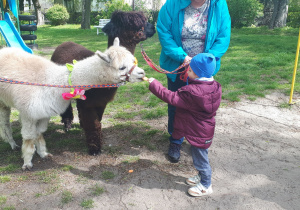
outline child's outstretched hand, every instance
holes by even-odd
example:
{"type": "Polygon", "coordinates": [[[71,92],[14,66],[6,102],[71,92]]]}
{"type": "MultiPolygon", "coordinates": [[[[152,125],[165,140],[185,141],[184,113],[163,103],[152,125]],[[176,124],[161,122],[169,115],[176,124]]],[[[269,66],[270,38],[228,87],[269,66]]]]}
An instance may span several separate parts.
{"type": "Polygon", "coordinates": [[[150,85],[150,83],[154,80],[154,78],[150,78],[144,77],[143,79],[144,81],[148,81],[150,85]]]}
{"type": "Polygon", "coordinates": [[[148,80],[149,84],[155,80],[155,78],[149,78],[148,80]]]}

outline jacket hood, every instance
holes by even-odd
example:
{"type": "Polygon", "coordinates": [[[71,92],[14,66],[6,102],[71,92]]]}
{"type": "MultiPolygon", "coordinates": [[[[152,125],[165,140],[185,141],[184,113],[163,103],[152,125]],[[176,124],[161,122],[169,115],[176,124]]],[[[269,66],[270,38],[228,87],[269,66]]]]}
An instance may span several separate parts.
{"type": "Polygon", "coordinates": [[[182,87],[180,91],[183,92],[185,91],[190,93],[191,97],[186,97],[185,100],[190,102],[191,104],[191,111],[197,112],[202,111],[208,113],[215,113],[219,107],[221,100],[220,101],[222,91],[221,86],[218,82],[214,81],[203,81],[191,79],[189,79],[189,85],[182,87]],[[211,87],[213,86],[214,88],[211,87]]]}

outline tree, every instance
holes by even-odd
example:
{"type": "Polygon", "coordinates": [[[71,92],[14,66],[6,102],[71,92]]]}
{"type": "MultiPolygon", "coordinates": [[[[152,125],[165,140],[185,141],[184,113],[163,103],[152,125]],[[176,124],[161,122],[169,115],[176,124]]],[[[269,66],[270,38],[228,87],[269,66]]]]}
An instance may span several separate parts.
{"type": "Polygon", "coordinates": [[[20,0],[19,3],[19,10],[22,12],[24,12],[24,0],[20,0]]]}
{"type": "Polygon", "coordinates": [[[279,27],[283,27],[286,26],[286,23],[288,11],[288,6],[289,0],[265,0],[263,1],[264,7],[264,12],[263,25],[269,25],[267,26],[271,29],[279,27]]]}
{"type": "Polygon", "coordinates": [[[54,0],[54,4],[59,4],[63,5],[64,4],[63,0],[54,0]]]}
{"type": "Polygon", "coordinates": [[[299,28],[300,24],[300,1],[298,0],[291,0],[289,4],[289,10],[287,20],[287,26],[289,26],[295,28],[299,28]]]}
{"type": "Polygon", "coordinates": [[[82,16],[81,25],[81,29],[90,29],[90,23],[91,7],[91,0],[82,0],[82,16]]]}
{"type": "Polygon", "coordinates": [[[37,25],[43,25],[45,24],[44,15],[42,13],[41,6],[39,2],[39,0],[32,0],[34,6],[35,12],[37,19],[37,25]]]}

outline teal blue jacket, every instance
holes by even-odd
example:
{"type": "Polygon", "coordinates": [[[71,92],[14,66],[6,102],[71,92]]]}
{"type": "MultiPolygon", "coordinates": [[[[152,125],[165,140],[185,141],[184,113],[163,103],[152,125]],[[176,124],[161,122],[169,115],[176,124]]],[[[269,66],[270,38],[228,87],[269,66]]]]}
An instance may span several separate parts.
{"type": "MultiPolygon", "coordinates": [[[[164,70],[172,71],[179,67],[183,63],[184,59],[188,54],[183,50],[181,36],[184,18],[184,9],[191,4],[191,0],[167,0],[160,10],[157,23],[157,30],[162,48],[160,59],[160,65],[164,70]]],[[[226,0],[211,0],[208,16],[208,22],[204,52],[207,53],[211,53],[218,59],[217,63],[217,67],[213,75],[214,75],[219,71],[221,58],[225,53],[229,47],[231,30],[231,21],[226,0]]],[[[176,74],[168,74],[167,76],[175,82],[176,74]]]]}

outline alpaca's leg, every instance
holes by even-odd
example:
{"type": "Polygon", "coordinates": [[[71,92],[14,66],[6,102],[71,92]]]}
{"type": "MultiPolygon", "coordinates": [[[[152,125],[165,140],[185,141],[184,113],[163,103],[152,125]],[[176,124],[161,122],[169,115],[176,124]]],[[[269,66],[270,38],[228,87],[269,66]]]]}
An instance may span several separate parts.
{"type": "Polygon", "coordinates": [[[61,122],[64,123],[64,127],[66,131],[69,131],[71,129],[73,120],[74,118],[73,113],[73,109],[71,104],[70,104],[64,113],[60,115],[62,118],[61,122]]]}
{"type": "Polygon", "coordinates": [[[49,118],[45,119],[43,119],[38,121],[37,124],[37,132],[41,134],[36,138],[35,145],[37,149],[37,153],[39,154],[41,158],[51,157],[52,156],[51,154],[47,152],[46,143],[42,134],[43,133],[47,130],[48,125],[49,121],[49,118]]]}
{"type": "Polygon", "coordinates": [[[36,139],[35,143],[36,149],[37,147],[37,152],[40,156],[41,158],[45,158],[52,157],[52,154],[51,154],[47,152],[46,143],[42,134],[36,139]]]}
{"type": "Polygon", "coordinates": [[[13,139],[12,134],[11,126],[10,121],[10,115],[11,111],[10,107],[7,107],[0,103],[0,136],[2,139],[10,144],[13,150],[20,146],[18,146],[13,139]]]}
{"type": "Polygon", "coordinates": [[[90,156],[91,155],[96,155],[100,153],[101,153],[101,149],[103,142],[101,128],[101,123],[102,117],[105,107],[92,108],[88,108],[83,106],[81,106],[81,103],[77,103],[77,105],[81,127],[83,128],[85,132],[86,140],[90,156]]]}
{"type": "Polygon", "coordinates": [[[22,167],[23,170],[28,169],[30,170],[31,169],[33,165],[31,161],[34,153],[35,151],[35,146],[34,144],[37,140],[38,134],[36,126],[37,125],[37,121],[29,118],[25,115],[20,114],[21,117],[20,117],[22,125],[21,133],[23,138],[22,151],[22,156],[24,160],[24,164],[22,167]]]}
{"type": "Polygon", "coordinates": [[[28,169],[29,170],[31,169],[33,165],[31,161],[34,153],[35,152],[35,148],[34,141],[36,140],[30,139],[23,139],[22,150],[22,157],[24,160],[24,165],[23,163],[22,169],[24,170],[28,169]]]}

